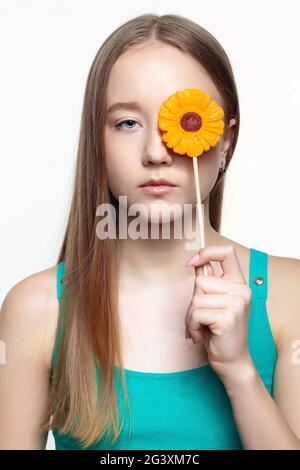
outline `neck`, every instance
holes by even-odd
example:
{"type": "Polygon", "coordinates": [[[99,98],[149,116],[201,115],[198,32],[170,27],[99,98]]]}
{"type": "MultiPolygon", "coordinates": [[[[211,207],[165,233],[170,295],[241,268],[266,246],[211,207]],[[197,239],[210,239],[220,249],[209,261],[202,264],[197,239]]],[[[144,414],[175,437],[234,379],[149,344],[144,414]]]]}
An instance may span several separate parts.
{"type": "MultiPolygon", "coordinates": [[[[199,234],[195,231],[199,228],[197,221],[198,215],[194,207],[191,216],[191,223],[187,229],[182,230],[182,235],[180,239],[174,237],[174,222],[170,223],[170,234],[168,238],[162,238],[162,223],[159,227],[159,235],[157,239],[150,238],[151,234],[150,227],[148,231],[148,239],[119,239],[120,253],[120,263],[122,267],[130,276],[146,282],[155,279],[156,282],[170,282],[187,279],[187,270],[191,269],[185,266],[186,261],[194,255],[202,246],[202,241],[199,234]]],[[[211,227],[209,219],[208,197],[204,203],[203,219],[204,223],[204,232],[205,246],[214,245],[220,243],[221,235],[211,227]]]]}

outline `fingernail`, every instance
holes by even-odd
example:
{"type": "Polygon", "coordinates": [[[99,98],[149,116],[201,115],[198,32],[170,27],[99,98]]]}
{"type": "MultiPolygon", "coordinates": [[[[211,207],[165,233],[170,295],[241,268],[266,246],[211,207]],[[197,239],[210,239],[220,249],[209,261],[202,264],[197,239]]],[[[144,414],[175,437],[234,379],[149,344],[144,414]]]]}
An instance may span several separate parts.
{"type": "Polygon", "coordinates": [[[189,260],[188,261],[186,264],[186,266],[190,266],[194,264],[193,263],[199,260],[199,255],[197,254],[195,255],[189,260]]]}

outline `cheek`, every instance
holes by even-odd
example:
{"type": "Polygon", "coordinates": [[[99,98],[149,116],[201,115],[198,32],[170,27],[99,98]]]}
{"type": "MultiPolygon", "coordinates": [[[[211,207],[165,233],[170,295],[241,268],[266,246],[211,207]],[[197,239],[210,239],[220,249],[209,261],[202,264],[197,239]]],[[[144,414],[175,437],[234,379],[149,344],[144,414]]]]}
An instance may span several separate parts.
{"type": "MultiPolygon", "coordinates": [[[[218,171],[219,167],[217,149],[211,149],[197,158],[198,173],[201,192],[201,197],[202,203],[206,197],[207,197],[214,185],[218,175],[218,171]]],[[[189,157],[186,163],[186,168],[185,170],[188,178],[187,185],[187,191],[188,197],[192,200],[196,202],[196,189],[194,171],[193,159],[189,157]]]]}
{"type": "Polygon", "coordinates": [[[124,185],[126,182],[126,178],[127,178],[124,165],[121,165],[119,161],[113,158],[109,158],[109,154],[106,159],[106,163],[107,179],[109,188],[113,194],[116,198],[124,193],[124,185]]]}
{"type": "Polygon", "coordinates": [[[105,141],[104,150],[105,160],[108,176],[112,180],[118,179],[121,180],[130,180],[131,173],[134,174],[136,171],[136,167],[138,163],[138,153],[134,147],[133,149],[131,144],[131,147],[128,142],[125,143],[124,139],[118,133],[122,131],[117,131],[111,132],[107,131],[105,134],[105,141]],[[128,171],[129,169],[133,170],[130,172],[128,171]]]}
{"type": "Polygon", "coordinates": [[[137,185],[137,172],[134,168],[134,163],[130,160],[132,160],[126,151],[122,151],[118,150],[112,145],[105,153],[105,158],[107,178],[108,185],[110,190],[113,194],[116,199],[120,196],[129,194],[133,187],[137,185]]]}
{"type": "Polygon", "coordinates": [[[104,147],[104,154],[106,170],[107,179],[108,185],[110,190],[116,198],[122,194],[122,186],[126,180],[125,173],[124,156],[124,152],[120,152],[120,151],[112,134],[108,131],[105,132],[104,147]]]}
{"type": "MultiPolygon", "coordinates": [[[[201,190],[201,196],[202,202],[205,200],[213,188],[215,184],[218,174],[219,165],[217,157],[212,155],[208,155],[206,159],[204,156],[204,159],[199,161],[198,166],[201,190]]],[[[198,158],[201,159],[201,156],[198,158]]]]}
{"type": "MultiPolygon", "coordinates": [[[[181,175],[177,177],[180,182],[180,202],[184,204],[196,204],[196,190],[194,172],[193,160],[191,157],[175,155],[173,160],[174,174],[181,175]]],[[[218,175],[218,157],[217,150],[211,149],[199,157],[197,157],[198,172],[200,181],[201,195],[202,203],[211,190],[215,183],[215,181],[218,175]]]]}

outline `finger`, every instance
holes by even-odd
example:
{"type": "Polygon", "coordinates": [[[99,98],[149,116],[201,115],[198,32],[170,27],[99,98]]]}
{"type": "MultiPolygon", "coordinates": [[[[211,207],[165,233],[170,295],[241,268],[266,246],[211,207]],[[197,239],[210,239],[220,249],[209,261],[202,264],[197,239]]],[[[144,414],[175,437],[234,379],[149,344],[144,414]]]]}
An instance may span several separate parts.
{"type": "Polygon", "coordinates": [[[192,339],[194,343],[201,341],[202,341],[207,350],[208,350],[209,342],[211,334],[209,327],[205,326],[206,325],[201,325],[201,327],[197,330],[193,331],[193,335],[189,334],[189,338],[191,338],[192,339]]]}
{"type": "Polygon", "coordinates": [[[247,296],[247,292],[249,289],[247,285],[242,283],[232,282],[221,277],[211,276],[197,275],[195,282],[197,288],[196,290],[196,294],[201,293],[208,293],[225,294],[230,293],[233,295],[247,296]]]}
{"type": "Polygon", "coordinates": [[[208,294],[204,293],[206,294],[195,295],[190,306],[189,313],[196,309],[201,308],[209,308],[226,309],[230,308],[233,309],[237,309],[240,307],[242,298],[239,296],[235,296],[227,294],[221,295],[223,294],[214,295],[216,294],[208,294]]]}
{"type": "Polygon", "coordinates": [[[189,337],[190,338],[192,339],[194,343],[202,340],[203,342],[204,337],[203,333],[203,329],[207,327],[202,326],[204,327],[200,327],[198,330],[194,331],[193,330],[193,335],[190,334],[189,337]]]}
{"type": "Polygon", "coordinates": [[[206,277],[211,278],[215,277],[215,274],[212,266],[210,262],[209,262],[205,265],[207,268],[207,275],[204,274],[204,265],[199,267],[195,268],[196,276],[194,285],[193,296],[197,294],[203,294],[204,292],[199,285],[198,283],[197,285],[197,279],[199,275],[199,274],[206,277]]]}
{"type": "Polygon", "coordinates": [[[205,266],[206,268],[207,276],[215,276],[215,274],[212,266],[210,262],[206,263],[205,264],[205,265],[199,267],[195,267],[196,276],[199,272],[202,275],[206,276],[205,271],[205,266]]]}
{"type": "Polygon", "coordinates": [[[218,245],[208,246],[204,247],[199,250],[197,259],[193,262],[192,266],[201,266],[207,263],[211,260],[220,262],[224,275],[235,282],[246,282],[237,256],[236,251],[234,246],[230,244],[231,245],[218,245]]]}
{"type": "MultiPolygon", "coordinates": [[[[216,332],[218,327],[220,328],[220,323],[222,319],[221,317],[223,314],[222,310],[218,309],[198,309],[193,312],[187,320],[187,328],[190,333],[192,337],[197,336],[197,332],[200,328],[200,335],[202,326],[208,327],[211,332],[216,332]]],[[[203,331],[202,334],[203,337],[203,331]]]]}

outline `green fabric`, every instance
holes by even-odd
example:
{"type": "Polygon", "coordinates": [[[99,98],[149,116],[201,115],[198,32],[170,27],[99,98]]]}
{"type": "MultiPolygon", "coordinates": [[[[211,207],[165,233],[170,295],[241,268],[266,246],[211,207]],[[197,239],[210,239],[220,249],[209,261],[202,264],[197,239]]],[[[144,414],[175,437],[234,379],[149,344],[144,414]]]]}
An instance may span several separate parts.
{"type": "MultiPolygon", "coordinates": [[[[139,449],[244,449],[233,416],[231,404],[221,380],[209,365],[176,372],[162,373],[142,372],[125,369],[125,375],[132,419],[132,432],[129,436],[129,418],[127,406],[124,426],[118,441],[112,446],[107,436],[93,445],[87,450],[139,449]]],[[[258,372],[269,393],[273,397],[273,375],[277,357],[275,344],[267,315],[266,304],[268,285],[268,253],[250,248],[249,285],[252,291],[252,298],[248,328],[249,351],[258,372]],[[263,278],[263,283],[256,283],[255,278],[259,276],[263,278]]],[[[54,429],[53,432],[57,450],[68,449],[81,449],[79,442],[69,435],[62,435],[54,429]]],[[[115,370],[121,425],[124,409],[124,403],[118,366],[115,370]]],[[[58,263],[57,276],[57,294],[59,300],[62,292],[60,280],[63,274],[64,262],[58,263]]],[[[55,367],[58,346],[57,335],[52,357],[52,367],[55,367]]],[[[99,383],[99,372],[96,367],[97,383],[99,383]]]]}

